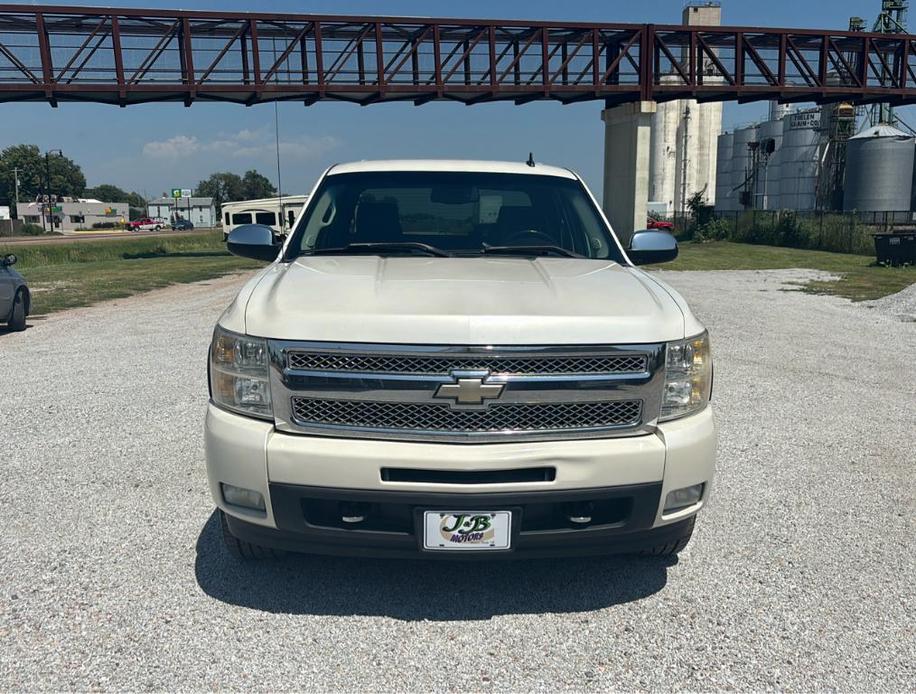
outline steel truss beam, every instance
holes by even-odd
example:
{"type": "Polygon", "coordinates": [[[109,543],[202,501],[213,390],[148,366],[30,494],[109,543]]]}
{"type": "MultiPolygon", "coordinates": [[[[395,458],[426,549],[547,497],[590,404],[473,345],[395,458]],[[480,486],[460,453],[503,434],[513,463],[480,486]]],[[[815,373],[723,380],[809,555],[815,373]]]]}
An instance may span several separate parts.
{"type": "Polygon", "coordinates": [[[364,104],[407,100],[419,105],[436,99],[463,103],[602,100],[610,104],[641,100],[695,98],[705,101],[777,99],[787,101],[916,103],[916,62],[913,36],[835,31],[663,25],[262,14],[23,5],[0,5],[0,101],[88,101],[125,105],[157,101],[228,101],[247,105],[276,100],[296,100],[308,105],[327,99],[364,104]]]}

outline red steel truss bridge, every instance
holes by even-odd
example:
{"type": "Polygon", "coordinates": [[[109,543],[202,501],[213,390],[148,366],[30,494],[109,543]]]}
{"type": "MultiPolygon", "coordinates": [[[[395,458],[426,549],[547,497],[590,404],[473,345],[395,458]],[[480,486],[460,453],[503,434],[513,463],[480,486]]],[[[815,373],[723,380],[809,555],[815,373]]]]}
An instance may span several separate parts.
{"type": "Polygon", "coordinates": [[[736,100],[829,101],[908,103],[916,102],[916,36],[843,31],[667,25],[339,16],[128,9],[0,4],[0,101],[85,101],[125,105],[159,101],[225,101],[248,105],[275,100],[301,101],[308,105],[325,99],[367,104],[380,102],[450,100],[463,103],[602,100],[609,105],[635,101],[692,98],[708,101],[736,100]]]}

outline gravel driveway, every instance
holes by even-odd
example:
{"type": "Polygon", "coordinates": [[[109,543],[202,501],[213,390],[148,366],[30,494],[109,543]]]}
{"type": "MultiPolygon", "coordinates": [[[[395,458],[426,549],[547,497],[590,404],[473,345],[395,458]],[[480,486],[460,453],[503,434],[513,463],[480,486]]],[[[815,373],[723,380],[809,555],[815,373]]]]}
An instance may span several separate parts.
{"type": "Polygon", "coordinates": [[[666,273],[710,328],[717,360],[715,400],[721,432],[716,495],[679,562],[630,558],[476,565],[311,558],[272,564],[237,564],[223,552],[206,488],[202,448],[206,348],[213,324],[241,281],[238,277],[164,290],[36,320],[24,334],[0,334],[0,418],[4,434],[0,503],[0,689],[340,689],[351,690],[763,689],[915,690],[916,678],[916,324],[889,310],[783,290],[805,271],[666,273]]]}

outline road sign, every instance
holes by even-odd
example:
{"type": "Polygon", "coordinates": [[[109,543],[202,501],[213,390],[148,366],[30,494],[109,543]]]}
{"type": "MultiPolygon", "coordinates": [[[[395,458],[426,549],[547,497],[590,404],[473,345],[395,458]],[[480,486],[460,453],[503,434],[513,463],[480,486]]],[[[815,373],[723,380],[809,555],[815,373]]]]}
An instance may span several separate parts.
{"type": "Polygon", "coordinates": [[[178,198],[182,197],[182,191],[183,190],[175,188],[177,189],[171,189],[171,197],[174,198],[178,198]]]}
{"type": "Polygon", "coordinates": [[[188,198],[192,197],[192,193],[191,189],[181,189],[181,197],[188,198]]]}

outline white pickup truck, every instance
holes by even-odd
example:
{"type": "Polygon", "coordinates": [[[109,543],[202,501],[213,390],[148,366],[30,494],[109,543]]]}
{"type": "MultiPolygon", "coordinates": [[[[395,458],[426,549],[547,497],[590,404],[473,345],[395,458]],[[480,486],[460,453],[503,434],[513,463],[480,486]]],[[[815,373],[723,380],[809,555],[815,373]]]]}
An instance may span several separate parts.
{"type": "Polygon", "coordinates": [[[542,165],[461,161],[382,161],[335,165],[320,178],[295,228],[280,248],[268,226],[246,225],[229,234],[229,251],[271,263],[248,281],[218,321],[209,355],[210,402],[205,425],[208,476],[227,548],[238,557],[255,558],[290,551],[367,556],[494,558],[637,552],[674,555],[688,543],[697,513],[709,499],[717,444],[710,400],[713,374],[708,334],[675,290],[635,266],[674,259],[678,245],[666,231],[642,231],[624,250],[581,178],[568,170],[542,165]]]}

